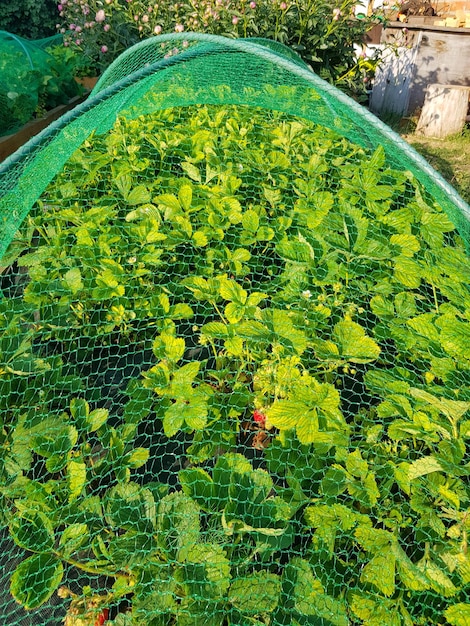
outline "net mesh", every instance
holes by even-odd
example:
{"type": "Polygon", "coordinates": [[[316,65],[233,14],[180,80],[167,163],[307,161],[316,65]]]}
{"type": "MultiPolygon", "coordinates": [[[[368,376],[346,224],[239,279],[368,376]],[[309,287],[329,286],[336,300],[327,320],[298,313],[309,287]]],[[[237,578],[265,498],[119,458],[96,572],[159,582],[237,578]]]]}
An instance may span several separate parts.
{"type": "MultiPolygon", "coordinates": [[[[51,108],[65,101],[70,97],[78,93],[78,85],[74,83],[71,74],[60,75],[58,67],[54,67],[55,62],[48,50],[51,46],[63,45],[61,35],[31,41],[14,34],[0,30],[0,136],[10,134],[31,120],[36,113],[41,113],[41,109],[46,107],[51,108]]],[[[60,67],[61,72],[65,67],[60,67]]]]}
{"type": "Polygon", "coordinates": [[[365,110],[322,81],[284,47],[262,40],[232,40],[189,33],[155,38],[126,51],[104,74],[89,99],[9,158],[2,167],[0,211],[2,216],[0,321],[2,437],[1,473],[3,582],[0,586],[0,621],[5,624],[130,625],[408,625],[470,624],[468,533],[470,404],[470,277],[467,252],[469,207],[415,152],[365,110]]]}

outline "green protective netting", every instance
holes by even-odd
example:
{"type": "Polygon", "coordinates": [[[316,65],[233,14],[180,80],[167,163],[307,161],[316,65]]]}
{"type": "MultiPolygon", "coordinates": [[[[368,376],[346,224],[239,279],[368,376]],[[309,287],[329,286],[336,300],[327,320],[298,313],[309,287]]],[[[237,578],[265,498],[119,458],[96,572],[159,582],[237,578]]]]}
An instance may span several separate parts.
{"type": "Polygon", "coordinates": [[[62,101],[66,101],[68,96],[77,94],[77,87],[71,90],[69,83],[73,80],[72,76],[60,76],[54,70],[54,60],[48,50],[51,46],[58,46],[63,44],[62,35],[31,41],[5,31],[0,31],[0,136],[12,133],[32,119],[39,109],[48,105],[54,106],[62,101]],[[61,101],[60,92],[66,92],[61,101]]]}
{"type": "Polygon", "coordinates": [[[89,99],[11,156],[0,169],[1,259],[0,341],[1,471],[0,623],[137,626],[219,626],[284,625],[360,626],[466,625],[470,624],[469,489],[470,330],[469,207],[406,143],[357,104],[316,77],[289,49],[265,40],[235,40],[187,33],[152,38],[128,50],[106,70],[89,99]]]}

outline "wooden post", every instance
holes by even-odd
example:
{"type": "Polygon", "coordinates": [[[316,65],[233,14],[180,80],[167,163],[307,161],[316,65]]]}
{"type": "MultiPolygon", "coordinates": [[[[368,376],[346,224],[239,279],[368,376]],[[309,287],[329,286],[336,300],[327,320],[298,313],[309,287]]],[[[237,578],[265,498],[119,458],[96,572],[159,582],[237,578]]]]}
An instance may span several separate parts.
{"type": "Polygon", "coordinates": [[[432,84],[427,87],[425,100],[421,114],[416,129],[416,133],[431,137],[442,138],[452,134],[461,132],[464,127],[468,113],[469,100],[470,94],[470,87],[466,86],[450,85],[432,84]]]}

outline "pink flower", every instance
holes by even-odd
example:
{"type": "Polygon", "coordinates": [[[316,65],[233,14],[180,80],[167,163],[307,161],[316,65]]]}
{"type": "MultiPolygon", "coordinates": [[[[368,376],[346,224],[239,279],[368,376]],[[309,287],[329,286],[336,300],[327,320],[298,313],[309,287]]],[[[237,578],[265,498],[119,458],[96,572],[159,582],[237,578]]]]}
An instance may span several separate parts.
{"type": "Polygon", "coordinates": [[[76,26],[76,25],[72,23],[69,25],[69,29],[71,30],[75,30],[76,26]]]}
{"type": "Polygon", "coordinates": [[[111,27],[110,24],[106,24],[103,26],[103,30],[106,32],[108,32],[109,31],[111,27]]]}
{"type": "Polygon", "coordinates": [[[108,47],[106,45],[102,45],[104,46],[101,46],[101,51],[103,54],[107,52],[108,51],[108,47]]]}
{"type": "Polygon", "coordinates": [[[146,14],[144,14],[141,19],[143,23],[148,23],[149,19],[149,16],[146,14]]]}
{"type": "Polygon", "coordinates": [[[98,23],[99,23],[103,22],[106,18],[105,11],[102,9],[101,9],[96,13],[95,17],[95,21],[98,23]]]}
{"type": "Polygon", "coordinates": [[[256,7],[256,2],[253,1],[249,3],[251,4],[249,5],[251,9],[255,9],[256,7]]]}
{"type": "Polygon", "coordinates": [[[63,10],[63,6],[64,5],[60,4],[56,6],[58,7],[57,8],[59,12],[63,10]]]}
{"type": "Polygon", "coordinates": [[[285,10],[287,9],[287,5],[286,2],[281,2],[280,5],[280,9],[284,11],[285,10]]]}
{"type": "Polygon", "coordinates": [[[175,32],[183,32],[184,30],[184,26],[181,24],[176,24],[175,28],[175,32]]]}
{"type": "Polygon", "coordinates": [[[157,35],[161,33],[162,31],[162,27],[160,25],[156,25],[154,28],[153,32],[157,35]]]}
{"type": "Polygon", "coordinates": [[[236,16],[233,16],[232,19],[232,23],[233,25],[237,25],[239,20],[240,19],[236,16]]]}
{"type": "Polygon", "coordinates": [[[341,11],[339,8],[335,8],[333,11],[333,19],[334,21],[338,21],[340,16],[341,16],[341,11]]]}
{"type": "Polygon", "coordinates": [[[75,32],[78,33],[82,31],[82,28],[81,27],[77,25],[75,29],[75,32]]]}

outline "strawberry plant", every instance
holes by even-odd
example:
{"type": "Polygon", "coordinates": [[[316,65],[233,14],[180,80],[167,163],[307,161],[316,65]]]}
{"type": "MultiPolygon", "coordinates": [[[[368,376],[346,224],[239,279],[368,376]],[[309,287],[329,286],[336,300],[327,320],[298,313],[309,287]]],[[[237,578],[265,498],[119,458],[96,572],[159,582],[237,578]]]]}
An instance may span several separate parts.
{"type": "Polygon", "coordinates": [[[464,242],[450,220],[411,174],[387,164],[382,148],[369,152],[326,129],[286,114],[247,107],[208,105],[119,118],[110,133],[91,136],[50,185],[24,223],[5,256],[0,309],[2,436],[1,492],[3,523],[26,556],[11,575],[11,594],[31,611],[57,593],[68,600],[66,624],[165,625],[319,624],[354,625],[467,624],[470,563],[467,556],[470,411],[470,276],[464,242]]]}

